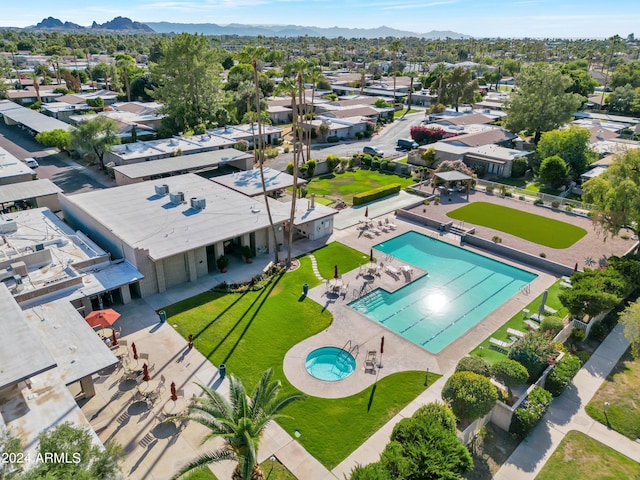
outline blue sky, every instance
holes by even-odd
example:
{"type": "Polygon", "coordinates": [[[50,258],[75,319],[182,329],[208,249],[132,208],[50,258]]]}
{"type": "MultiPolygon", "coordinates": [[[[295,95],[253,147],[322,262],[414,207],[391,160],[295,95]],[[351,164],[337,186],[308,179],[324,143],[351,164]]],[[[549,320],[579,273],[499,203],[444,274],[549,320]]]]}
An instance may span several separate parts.
{"type": "Polygon", "coordinates": [[[124,16],[140,22],[153,22],[166,21],[188,23],[290,24],[327,27],[335,26],[368,28],[386,26],[421,33],[433,30],[449,30],[478,37],[586,37],[603,38],[618,34],[625,37],[631,32],[640,37],[640,2],[636,0],[620,0],[609,2],[590,0],[519,0],[498,2],[486,0],[107,0],[95,0],[87,4],[73,0],[34,0],[24,3],[5,0],[0,11],[0,25],[21,27],[35,24],[49,16],[87,26],[95,19],[99,24],[118,16],[124,16]]]}

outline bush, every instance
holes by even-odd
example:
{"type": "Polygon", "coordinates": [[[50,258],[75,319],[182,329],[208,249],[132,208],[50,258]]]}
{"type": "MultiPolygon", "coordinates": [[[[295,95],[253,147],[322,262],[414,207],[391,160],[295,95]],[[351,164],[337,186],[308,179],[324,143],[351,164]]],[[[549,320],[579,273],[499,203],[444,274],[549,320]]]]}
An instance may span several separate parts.
{"type": "Polygon", "coordinates": [[[520,363],[511,359],[505,359],[497,362],[491,366],[491,376],[509,388],[509,393],[511,388],[526,382],[528,378],[528,370],[520,363]]]}
{"type": "Polygon", "coordinates": [[[286,171],[289,175],[293,175],[294,169],[294,163],[292,162],[288,162],[286,169],[286,171]]]}
{"type": "Polygon", "coordinates": [[[573,208],[571,204],[567,204],[566,206],[565,204],[565,211],[570,212],[574,209],[573,208]]]}
{"type": "Polygon", "coordinates": [[[559,208],[560,204],[560,202],[556,200],[555,200],[551,202],[551,206],[556,209],[559,208]]]}
{"type": "Polygon", "coordinates": [[[373,157],[369,154],[363,154],[361,158],[362,162],[365,166],[370,167],[371,167],[373,159],[373,157]]]}
{"type": "Polygon", "coordinates": [[[576,352],[576,355],[580,360],[583,366],[589,359],[590,357],[590,353],[584,350],[580,350],[576,352]]]}
{"type": "Polygon", "coordinates": [[[380,161],[378,157],[373,157],[371,163],[371,168],[375,170],[379,170],[380,168],[380,161]]]}
{"type": "Polygon", "coordinates": [[[396,163],[394,162],[386,162],[384,166],[384,170],[392,172],[395,172],[396,168],[396,163]]]}
{"type": "Polygon", "coordinates": [[[520,407],[515,410],[510,427],[510,432],[518,437],[522,438],[526,436],[541,419],[547,411],[552,400],[552,395],[546,390],[537,386],[532,389],[527,398],[520,407]]]}
{"type": "Polygon", "coordinates": [[[553,396],[559,396],[565,389],[583,365],[580,359],[574,355],[566,354],[563,358],[558,361],[554,369],[549,374],[546,380],[545,387],[553,396]]]}
{"type": "Polygon", "coordinates": [[[365,132],[363,131],[358,131],[357,133],[356,131],[355,138],[358,140],[360,140],[364,138],[365,136],[365,132]]]}
{"type": "Polygon", "coordinates": [[[542,199],[538,198],[532,203],[535,205],[544,205],[544,201],[542,199]]]}
{"type": "Polygon", "coordinates": [[[502,240],[500,236],[495,235],[492,237],[492,241],[497,244],[503,243],[502,242],[502,240]]]}
{"type": "Polygon", "coordinates": [[[542,332],[550,332],[551,335],[554,336],[564,328],[564,323],[563,319],[556,316],[546,316],[541,323],[540,328],[542,332]]]}
{"type": "Polygon", "coordinates": [[[542,252],[538,255],[542,258],[546,258],[546,253],[542,252]]]}
{"type": "Polygon", "coordinates": [[[248,141],[244,140],[239,140],[234,146],[234,148],[240,151],[244,152],[248,151],[249,147],[249,145],[248,141]]]}
{"type": "Polygon", "coordinates": [[[442,398],[450,404],[451,408],[458,419],[471,421],[484,416],[495,406],[498,396],[497,389],[491,382],[489,378],[472,372],[463,371],[455,373],[448,379],[442,391],[442,398]]]}
{"type": "Polygon", "coordinates": [[[493,194],[494,191],[494,187],[492,186],[487,186],[485,189],[486,193],[493,194]]]}
{"type": "Polygon", "coordinates": [[[480,357],[476,356],[468,356],[461,358],[456,367],[456,372],[465,371],[471,372],[487,377],[491,376],[491,367],[487,361],[480,357]]]}
{"type": "Polygon", "coordinates": [[[526,171],[528,167],[528,160],[524,157],[517,157],[513,159],[511,177],[514,178],[518,178],[524,176],[526,171]]]}
{"type": "Polygon", "coordinates": [[[597,322],[591,329],[589,335],[589,339],[591,339],[600,342],[604,340],[609,332],[609,328],[601,322],[597,322]]]}
{"type": "Polygon", "coordinates": [[[525,201],[525,196],[523,195],[521,195],[517,198],[521,201],[525,201]]]}
{"type": "Polygon", "coordinates": [[[437,206],[440,203],[441,199],[439,196],[435,196],[437,197],[434,197],[434,202],[437,206]]]}
{"type": "Polygon", "coordinates": [[[558,353],[549,336],[539,331],[532,331],[516,341],[509,352],[508,357],[521,363],[527,370],[529,374],[529,382],[535,382],[547,366],[556,358],[558,353]]]}
{"type": "Polygon", "coordinates": [[[290,149],[287,145],[285,148],[284,146],[284,153],[289,153],[290,149]]]}
{"type": "Polygon", "coordinates": [[[311,159],[306,162],[307,168],[307,176],[311,178],[314,174],[317,164],[316,160],[312,159],[311,159]]]}
{"type": "Polygon", "coordinates": [[[326,162],[329,172],[333,172],[337,167],[340,163],[340,159],[338,156],[334,155],[330,155],[326,157],[326,162]]]}
{"type": "Polygon", "coordinates": [[[330,143],[335,143],[339,142],[340,138],[337,136],[331,136],[327,138],[327,142],[330,143]]]}
{"type": "Polygon", "coordinates": [[[573,327],[571,334],[570,339],[575,342],[580,342],[584,340],[586,338],[586,334],[585,330],[578,328],[573,327]]]}
{"type": "Polygon", "coordinates": [[[388,185],[382,186],[372,190],[365,192],[358,193],[353,196],[353,205],[360,205],[381,198],[397,193],[401,190],[401,184],[393,183],[388,185]]]}

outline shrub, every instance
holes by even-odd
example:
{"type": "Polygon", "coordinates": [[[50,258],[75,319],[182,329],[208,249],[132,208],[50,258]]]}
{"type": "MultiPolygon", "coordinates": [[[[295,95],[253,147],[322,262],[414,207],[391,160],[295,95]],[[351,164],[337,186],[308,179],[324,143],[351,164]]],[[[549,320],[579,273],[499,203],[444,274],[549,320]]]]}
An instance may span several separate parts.
{"type": "Polygon", "coordinates": [[[502,240],[500,236],[496,235],[495,234],[492,238],[492,241],[497,244],[502,243],[502,240]]]}
{"type": "Polygon", "coordinates": [[[244,152],[248,151],[249,147],[249,145],[248,141],[244,140],[239,140],[234,146],[234,148],[243,152],[244,152]]]}
{"type": "Polygon", "coordinates": [[[288,162],[286,169],[286,171],[289,175],[293,175],[294,170],[294,166],[293,162],[288,162]]]}
{"type": "Polygon", "coordinates": [[[335,143],[339,142],[340,138],[337,136],[331,136],[327,138],[327,142],[330,143],[335,143]]]}
{"type": "Polygon", "coordinates": [[[549,374],[546,380],[545,387],[553,396],[559,396],[565,389],[583,365],[580,359],[574,355],[566,354],[563,358],[558,361],[554,369],[549,374]]]}
{"type": "Polygon", "coordinates": [[[573,327],[571,334],[571,340],[576,341],[574,342],[579,342],[583,341],[586,337],[586,331],[582,329],[573,327]]]}
{"type": "Polygon", "coordinates": [[[534,383],[548,365],[556,358],[558,353],[549,336],[539,331],[532,331],[516,341],[509,352],[508,357],[521,363],[527,370],[529,374],[529,381],[534,383]]]}
{"type": "Polygon", "coordinates": [[[363,154],[361,158],[363,164],[364,163],[366,167],[371,167],[373,158],[370,154],[363,154]]]}
{"type": "Polygon", "coordinates": [[[316,160],[312,159],[311,159],[306,162],[307,168],[307,173],[308,177],[312,177],[314,174],[317,164],[316,160]]]}
{"type": "Polygon", "coordinates": [[[590,353],[584,350],[580,350],[576,352],[576,355],[580,360],[583,366],[589,359],[590,357],[590,353]]]}
{"type": "Polygon", "coordinates": [[[392,172],[395,172],[396,168],[396,163],[394,162],[386,162],[384,166],[384,170],[392,172]]]}
{"type": "Polygon", "coordinates": [[[437,206],[440,203],[441,199],[439,196],[435,196],[437,197],[434,197],[434,202],[437,206]]]}
{"type": "Polygon", "coordinates": [[[456,417],[462,420],[467,420],[471,421],[482,417],[491,411],[495,405],[498,397],[497,389],[491,382],[489,378],[472,372],[463,371],[455,373],[448,379],[442,391],[442,398],[449,403],[456,417]]]}
{"type": "Polygon", "coordinates": [[[340,166],[341,170],[345,171],[349,163],[349,160],[345,158],[341,158],[340,161],[340,166]]]}
{"type": "Polygon", "coordinates": [[[506,386],[508,390],[508,396],[511,397],[511,388],[526,382],[528,378],[528,374],[527,370],[523,365],[516,361],[511,359],[504,359],[497,362],[491,366],[491,376],[499,382],[506,386]]]}
{"type": "Polygon", "coordinates": [[[517,198],[521,201],[525,201],[525,196],[523,195],[521,195],[517,198]]]}
{"type": "Polygon", "coordinates": [[[574,209],[573,208],[571,204],[567,204],[566,206],[565,204],[565,211],[570,212],[574,209]]]}
{"type": "Polygon", "coordinates": [[[556,316],[548,316],[543,319],[540,328],[542,332],[550,332],[551,335],[554,336],[564,328],[564,323],[563,319],[556,316]]]}
{"type": "Polygon", "coordinates": [[[487,186],[485,189],[486,193],[492,194],[494,190],[494,187],[492,186],[487,186]]]}
{"type": "Polygon", "coordinates": [[[542,199],[538,198],[533,202],[535,206],[536,205],[544,205],[544,201],[542,199]]]}
{"type": "Polygon", "coordinates": [[[380,168],[380,159],[379,161],[378,157],[373,157],[372,161],[371,162],[371,168],[375,170],[379,170],[380,168]]]}
{"type": "Polygon", "coordinates": [[[589,338],[599,342],[603,341],[609,333],[609,329],[602,322],[598,322],[592,327],[589,334],[589,338]]]}
{"type": "Polygon", "coordinates": [[[290,149],[288,146],[286,147],[284,147],[284,153],[289,153],[290,149]]]}
{"type": "Polygon", "coordinates": [[[340,163],[340,159],[338,156],[334,155],[330,155],[326,157],[326,162],[329,172],[333,172],[340,163]]]}
{"type": "Polygon", "coordinates": [[[465,371],[471,372],[487,377],[491,376],[491,367],[487,361],[480,357],[476,356],[468,356],[461,358],[456,367],[456,372],[465,371]]]}
{"type": "Polygon", "coordinates": [[[360,205],[381,198],[397,193],[401,190],[401,185],[396,183],[392,183],[366,192],[362,192],[354,195],[353,198],[353,205],[360,205]]]}
{"type": "Polygon", "coordinates": [[[518,437],[522,438],[526,436],[540,420],[546,412],[552,400],[552,395],[546,390],[540,387],[536,386],[531,391],[525,401],[515,410],[510,427],[510,432],[518,437]]]}
{"type": "Polygon", "coordinates": [[[560,204],[560,202],[556,200],[555,200],[551,202],[551,206],[556,209],[559,208],[560,204]]]}
{"type": "Polygon", "coordinates": [[[542,258],[546,258],[546,253],[542,252],[538,255],[542,258]]]}
{"type": "Polygon", "coordinates": [[[355,138],[358,140],[360,140],[364,138],[365,136],[365,132],[363,131],[358,131],[357,133],[356,131],[355,138]]]}
{"type": "Polygon", "coordinates": [[[511,177],[515,178],[523,177],[528,167],[528,160],[524,157],[517,157],[513,159],[511,177]]]}
{"type": "Polygon", "coordinates": [[[264,155],[268,158],[270,159],[278,157],[279,151],[277,148],[266,148],[264,151],[264,155]]]}

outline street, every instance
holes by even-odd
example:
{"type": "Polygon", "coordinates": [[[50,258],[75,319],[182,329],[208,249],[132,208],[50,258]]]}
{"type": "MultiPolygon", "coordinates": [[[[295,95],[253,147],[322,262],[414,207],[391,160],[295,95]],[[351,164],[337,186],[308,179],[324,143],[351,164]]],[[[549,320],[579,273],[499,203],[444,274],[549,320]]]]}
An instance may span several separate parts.
{"type": "Polygon", "coordinates": [[[77,164],[64,155],[57,153],[56,149],[45,147],[40,144],[26,132],[14,126],[9,126],[0,120],[0,146],[20,160],[30,157],[36,158],[40,166],[34,169],[40,179],[49,179],[62,189],[65,194],[79,193],[107,187],[116,183],[95,169],[95,173],[86,174],[87,168],[77,164]]]}

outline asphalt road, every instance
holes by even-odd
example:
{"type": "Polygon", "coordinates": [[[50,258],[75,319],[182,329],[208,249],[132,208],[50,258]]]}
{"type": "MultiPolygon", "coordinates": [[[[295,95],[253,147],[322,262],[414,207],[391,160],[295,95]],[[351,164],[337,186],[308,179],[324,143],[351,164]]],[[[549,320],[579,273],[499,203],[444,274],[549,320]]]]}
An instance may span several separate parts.
{"type": "Polygon", "coordinates": [[[86,174],[86,168],[58,153],[53,149],[43,146],[27,133],[14,126],[9,126],[0,120],[0,146],[20,160],[29,157],[35,157],[41,166],[34,169],[39,178],[49,179],[61,188],[67,194],[79,193],[108,187],[116,184],[96,170],[95,174],[86,174]]]}
{"type": "MultiPolygon", "coordinates": [[[[401,138],[410,138],[410,128],[416,125],[420,125],[424,118],[424,111],[422,109],[417,113],[411,114],[402,119],[398,119],[392,123],[387,125],[372,137],[364,140],[356,140],[342,141],[336,144],[311,145],[312,152],[311,157],[317,160],[323,160],[329,155],[336,155],[340,157],[350,157],[356,153],[361,153],[363,148],[368,145],[380,148],[384,153],[386,157],[393,157],[406,153],[397,149],[397,140],[401,138]]],[[[282,171],[286,169],[287,164],[293,160],[293,153],[281,154],[274,159],[266,162],[269,167],[282,171]]]]}

